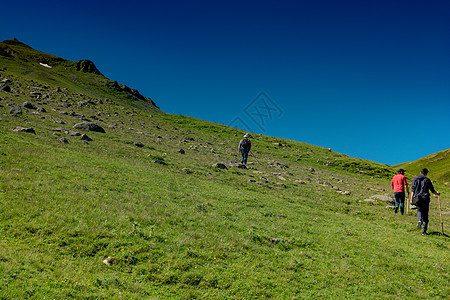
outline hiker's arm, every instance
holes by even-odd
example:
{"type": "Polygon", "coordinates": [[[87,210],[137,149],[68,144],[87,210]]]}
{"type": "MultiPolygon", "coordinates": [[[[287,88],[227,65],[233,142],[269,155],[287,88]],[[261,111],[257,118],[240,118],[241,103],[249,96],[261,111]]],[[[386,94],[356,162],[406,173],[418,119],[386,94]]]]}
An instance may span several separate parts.
{"type": "Polygon", "coordinates": [[[430,191],[435,194],[437,195],[441,195],[439,194],[441,193],[435,190],[433,185],[430,179],[429,184],[430,182],[430,191]]]}
{"type": "Polygon", "coordinates": [[[414,192],[412,191],[411,190],[410,204],[412,204],[412,200],[414,196],[414,192]]]}

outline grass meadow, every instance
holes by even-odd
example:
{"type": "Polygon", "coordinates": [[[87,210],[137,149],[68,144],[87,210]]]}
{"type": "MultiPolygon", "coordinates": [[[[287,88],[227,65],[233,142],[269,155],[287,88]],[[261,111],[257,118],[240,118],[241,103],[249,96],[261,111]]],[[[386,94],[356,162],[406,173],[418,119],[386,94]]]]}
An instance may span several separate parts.
{"type": "MultiPolygon", "coordinates": [[[[429,236],[421,236],[414,210],[404,215],[394,214],[391,203],[380,200],[384,196],[392,196],[390,181],[396,170],[390,166],[354,158],[317,146],[255,134],[248,169],[232,167],[229,162],[239,162],[237,147],[244,131],[183,116],[164,114],[144,100],[137,100],[122,86],[114,90],[107,87],[113,82],[102,76],[73,70],[74,63],[36,51],[15,41],[0,46],[13,50],[9,56],[0,56],[0,76],[11,87],[10,91],[0,91],[0,274],[0,299],[383,299],[450,299],[449,223],[450,219],[449,187],[442,181],[435,181],[435,187],[442,192],[441,204],[446,235],[442,232],[437,198],[431,199],[429,236]],[[106,133],[78,130],[93,139],[86,142],[70,132],[81,119],[97,122],[106,133]],[[23,114],[9,112],[12,107],[20,106],[26,101],[32,101],[46,110],[23,109],[23,114]],[[36,134],[12,131],[17,127],[33,128],[36,134]],[[217,162],[228,164],[228,170],[212,167],[217,162]],[[52,69],[40,67],[38,60],[51,64],[52,69]]],[[[417,174],[407,173],[408,182],[417,174]]]]}
{"type": "MultiPolygon", "coordinates": [[[[430,230],[436,234],[426,237],[421,236],[413,214],[396,215],[381,202],[373,203],[361,201],[373,194],[390,194],[389,178],[352,172],[341,167],[343,160],[350,164],[371,164],[309,145],[288,141],[286,147],[274,146],[269,137],[256,137],[254,150],[261,164],[252,159],[248,169],[216,169],[211,166],[214,162],[235,159],[235,130],[178,116],[162,115],[148,118],[148,127],[158,131],[155,135],[149,132],[140,138],[146,146],[137,149],[127,129],[104,133],[87,133],[95,140],[87,144],[74,138],[67,144],[58,143],[41,119],[4,117],[1,124],[0,239],[0,298],[5,299],[62,299],[75,298],[98,299],[312,299],[362,299],[368,297],[390,299],[449,298],[449,239],[440,235],[439,216],[433,199],[430,230]],[[32,123],[38,135],[11,132],[11,126],[19,121],[32,123]],[[351,195],[340,195],[324,181],[351,191],[351,195]],[[321,163],[334,159],[339,162],[332,168],[321,163]],[[309,151],[310,155],[297,161],[292,158],[309,151]],[[176,150],[182,146],[188,152],[182,156],[176,150]],[[185,135],[194,137],[195,141],[183,142],[185,135]],[[167,165],[154,163],[155,158],[162,159],[167,165]],[[262,176],[273,182],[258,182],[262,176]],[[110,266],[102,262],[111,256],[110,266]],[[304,184],[294,181],[309,178],[304,184]]],[[[378,166],[383,174],[387,166],[378,166]]]]}

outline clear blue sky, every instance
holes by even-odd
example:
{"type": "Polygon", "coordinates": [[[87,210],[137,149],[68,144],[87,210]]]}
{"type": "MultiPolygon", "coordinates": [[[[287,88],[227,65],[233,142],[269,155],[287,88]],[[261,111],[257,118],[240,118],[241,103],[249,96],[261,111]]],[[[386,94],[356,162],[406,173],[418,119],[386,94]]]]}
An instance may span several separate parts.
{"type": "Polygon", "coordinates": [[[136,89],[154,100],[164,112],[190,116],[273,136],[286,138],[325,147],[350,156],[390,164],[414,160],[450,147],[450,1],[332,1],[328,0],[308,1],[233,1],[152,1],[111,1],[3,1],[0,22],[0,40],[16,38],[36,49],[75,61],[82,59],[91,59],[105,76],[136,89]]]}

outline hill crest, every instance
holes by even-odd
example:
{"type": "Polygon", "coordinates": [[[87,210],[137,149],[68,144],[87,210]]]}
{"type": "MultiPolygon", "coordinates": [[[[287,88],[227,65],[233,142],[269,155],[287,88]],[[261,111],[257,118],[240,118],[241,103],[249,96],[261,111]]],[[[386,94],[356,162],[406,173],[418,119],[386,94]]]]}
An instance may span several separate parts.
{"type": "Polygon", "coordinates": [[[394,165],[393,167],[406,169],[407,173],[414,175],[419,174],[421,169],[426,168],[430,171],[429,176],[430,178],[446,182],[450,182],[450,149],[446,149],[429,155],[415,161],[402,163],[394,165]]]}
{"type": "Polygon", "coordinates": [[[15,39],[0,41],[0,62],[5,76],[16,76],[17,81],[20,77],[24,79],[33,79],[44,85],[55,87],[67,88],[73,92],[86,94],[96,98],[100,97],[115,101],[123,105],[127,105],[154,112],[161,112],[159,108],[153,100],[144,96],[137,90],[118,83],[109,79],[102,74],[91,60],[83,59],[75,62],[69,60],[36,50],[26,44],[15,39]]]}

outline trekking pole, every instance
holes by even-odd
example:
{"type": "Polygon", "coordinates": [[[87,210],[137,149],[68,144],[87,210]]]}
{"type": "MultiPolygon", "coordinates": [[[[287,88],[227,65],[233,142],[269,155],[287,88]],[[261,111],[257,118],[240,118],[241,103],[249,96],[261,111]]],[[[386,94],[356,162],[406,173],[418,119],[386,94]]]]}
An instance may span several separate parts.
{"type": "Polygon", "coordinates": [[[254,153],[250,151],[250,153],[257,161],[260,165],[261,165],[261,164],[254,154],[252,154],[254,153]]]}
{"type": "Polygon", "coordinates": [[[409,211],[410,201],[408,201],[408,200],[409,197],[410,199],[409,195],[410,196],[408,192],[408,197],[408,198],[407,198],[405,199],[406,211],[406,215],[408,215],[409,211]]]}
{"type": "Polygon", "coordinates": [[[444,231],[443,222],[442,213],[440,201],[440,195],[438,195],[438,203],[440,215],[441,221],[442,235],[444,235],[444,231]]]}

